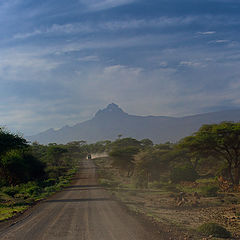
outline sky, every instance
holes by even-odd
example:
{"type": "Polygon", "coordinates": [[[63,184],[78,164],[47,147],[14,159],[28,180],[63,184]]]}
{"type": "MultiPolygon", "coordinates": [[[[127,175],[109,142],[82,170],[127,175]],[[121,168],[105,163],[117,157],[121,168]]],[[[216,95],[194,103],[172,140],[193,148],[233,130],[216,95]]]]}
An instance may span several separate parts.
{"type": "Polygon", "coordinates": [[[49,128],[59,128],[65,125],[72,125],[92,118],[98,110],[113,102],[119,105],[124,111],[135,115],[182,116],[215,111],[240,108],[240,0],[234,0],[68,0],[6,0],[0,0],[0,125],[26,135],[33,135],[49,128]]]}

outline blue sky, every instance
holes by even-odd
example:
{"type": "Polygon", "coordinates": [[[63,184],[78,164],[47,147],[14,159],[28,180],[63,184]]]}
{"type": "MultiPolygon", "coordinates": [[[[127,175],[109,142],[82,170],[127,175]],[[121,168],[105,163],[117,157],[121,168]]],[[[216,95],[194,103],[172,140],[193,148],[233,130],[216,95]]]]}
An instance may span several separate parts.
{"type": "Polygon", "coordinates": [[[158,115],[181,116],[218,110],[239,108],[240,102],[240,4],[239,0],[74,0],[50,0],[46,1],[26,0],[1,0],[0,8],[0,125],[14,131],[19,131],[26,135],[30,135],[52,127],[59,128],[67,124],[71,125],[91,118],[97,110],[112,102],[116,103],[130,114],[143,115],[158,115]]]}

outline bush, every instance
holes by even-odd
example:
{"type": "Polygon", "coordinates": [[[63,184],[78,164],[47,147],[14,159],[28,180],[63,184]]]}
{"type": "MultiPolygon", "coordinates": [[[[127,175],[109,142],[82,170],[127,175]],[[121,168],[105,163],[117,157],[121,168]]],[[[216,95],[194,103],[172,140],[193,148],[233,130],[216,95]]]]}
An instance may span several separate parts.
{"type": "Polygon", "coordinates": [[[203,196],[208,197],[216,197],[217,195],[217,193],[219,189],[217,186],[205,186],[201,188],[201,192],[203,196]]]}
{"type": "Polygon", "coordinates": [[[231,235],[229,231],[228,231],[223,227],[215,223],[206,223],[202,225],[197,229],[201,234],[205,235],[203,236],[208,236],[212,235],[214,237],[227,238],[231,237],[231,235]]]}
{"type": "Polygon", "coordinates": [[[182,181],[188,181],[192,182],[196,181],[199,177],[199,176],[195,170],[190,166],[185,166],[183,167],[179,167],[172,169],[171,173],[170,178],[173,184],[174,183],[178,183],[182,181]]]}
{"type": "Polygon", "coordinates": [[[180,191],[176,186],[177,185],[170,184],[169,185],[165,185],[163,188],[167,191],[177,193],[181,192],[180,191]]]}
{"type": "Polygon", "coordinates": [[[135,187],[138,188],[148,188],[148,182],[145,174],[144,173],[143,169],[142,171],[138,172],[138,173],[135,177],[135,187]]]}
{"type": "Polygon", "coordinates": [[[55,186],[48,186],[50,187],[45,187],[44,190],[44,192],[49,193],[47,194],[52,193],[58,191],[58,188],[55,186]]]}
{"type": "Polygon", "coordinates": [[[2,192],[12,197],[14,197],[15,194],[19,193],[19,190],[17,186],[13,187],[13,186],[9,187],[4,187],[2,188],[2,192]]]}
{"type": "Polygon", "coordinates": [[[115,181],[113,181],[105,179],[99,179],[100,186],[101,185],[105,187],[114,188],[119,186],[120,185],[119,182],[115,181]]]}
{"type": "Polygon", "coordinates": [[[8,185],[8,181],[7,183],[6,179],[0,179],[0,188],[8,185]]]}
{"type": "Polygon", "coordinates": [[[156,181],[152,181],[154,182],[149,183],[149,188],[159,189],[160,188],[163,186],[160,182],[156,181]]]}
{"type": "Polygon", "coordinates": [[[36,186],[32,186],[26,189],[26,193],[27,193],[32,196],[32,195],[37,196],[38,195],[42,192],[40,187],[35,185],[36,186]]]}
{"type": "Polygon", "coordinates": [[[51,178],[46,180],[43,182],[43,184],[46,188],[47,187],[55,185],[57,181],[57,179],[53,178],[51,178]]]}

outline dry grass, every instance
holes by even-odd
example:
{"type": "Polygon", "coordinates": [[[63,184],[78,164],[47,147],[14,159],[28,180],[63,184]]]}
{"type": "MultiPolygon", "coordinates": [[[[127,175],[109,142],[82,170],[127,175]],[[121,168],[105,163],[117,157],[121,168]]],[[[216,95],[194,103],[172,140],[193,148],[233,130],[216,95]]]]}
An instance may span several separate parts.
{"type": "Polygon", "coordinates": [[[196,191],[200,191],[201,187],[206,186],[209,184],[214,184],[214,179],[207,179],[199,181],[198,183],[190,184],[185,183],[181,185],[166,187],[167,186],[157,189],[136,189],[130,180],[125,177],[121,177],[115,169],[112,169],[109,159],[105,158],[103,159],[96,159],[97,164],[101,171],[111,171],[111,179],[120,182],[120,186],[116,188],[110,187],[113,194],[131,210],[149,217],[160,223],[168,224],[167,225],[176,227],[186,232],[190,237],[185,239],[199,239],[199,236],[194,238],[197,228],[202,224],[208,222],[214,222],[223,226],[232,233],[235,239],[240,239],[240,193],[223,193],[219,194],[215,197],[207,197],[201,196],[197,204],[192,194],[196,191]],[[182,191],[186,192],[185,199],[186,197],[186,202],[179,207],[176,198],[181,190],[182,191]]]}

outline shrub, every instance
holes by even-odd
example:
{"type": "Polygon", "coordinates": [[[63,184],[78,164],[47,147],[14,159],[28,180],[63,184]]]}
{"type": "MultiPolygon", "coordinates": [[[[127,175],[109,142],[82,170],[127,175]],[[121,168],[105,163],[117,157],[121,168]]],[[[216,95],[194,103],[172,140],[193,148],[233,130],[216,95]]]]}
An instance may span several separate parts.
{"type": "Polygon", "coordinates": [[[9,187],[4,187],[2,188],[2,192],[12,197],[14,197],[15,194],[19,193],[19,190],[17,186],[13,187],[13,186],[9,187]]]}
{"type": "Polygon", "coordinates": [[[100,186],[101,184],[102,186],[111,188],[111,187],[115,188],[113,187],[118,187],[120,185],[119,182],[115,181],[113,181],[105,179],[99,179],[100,186]]]}
{"type": "Polygon", "coordinates": [[[211,186],[205,186],[201,188],[201,194],[202,192],[203,196],[208,197],[213,197],[217,196],[217,193],[219,189],[217,186],[213,186],[209,185],[211,186]]]}
{"type": "Polygon", "coordinates": [[[58,190],[56,186],[48,186],[50,187],[46,187],[45,186],[44,191],[49,194],[50,193],[56,192],[58,190]]]}
{"type": "Polygon", "coordinates": [[[8,181],[7,183],[6,179],[0,179],[0,188],[8,185],[8,181]]]}
{"type": "Polygon", "coordinates": [[[208,236],[212,235],[214,237],[227,238],[231,237],[231,235],[229,231],[228,231],[223,227],[215,223],[206,223],[202,225],[197,229],[202,235],[208,236]]]}
{"type": "Polygon", "coordinates": [[[182,181],[189,181],[193,182],[197,180],[199,177],[199,176],[195,170],[190,166],[186,166],[182,167],[179,167],[172,169],[171,173],[170,178],[173,184],[174,183],[178,183],[182,181]]]}
{"type": "Polygon", "coordinates": [[[26,189],[26,192],[30,195],[35,195],[36,196],[40,194],[41,192],[41,188],[40,187],[35,185],[36,186],[32,186],[26,189]]]}
{"type": "Polygon", "coordinates": [[[167,191],[177,193],[181,191],[175,186],[177,185],[170,184],[169,185],[165,185],[163,188],[167,191]]]}
{"type": "Polygon", "coordinates": [[[144,171],[142,171],[138,173],[135,177],[135,187],[138,188],[148,188],[148,183],[146,177],[144,173],[144,171]]]}
{"type": "Polygon", "coordinates": [[[43,182],[43,185],[46,187],[55,185],[57,180],[55,178],[51,178],[46,180],[43,182]]]}
{"type": "Polygon", "coordinates": [[[159,189],[160,188],[163,186],[160,182],[156,181],[152,181],[154,182],[149,183],[149,188],[159,189]]]}

